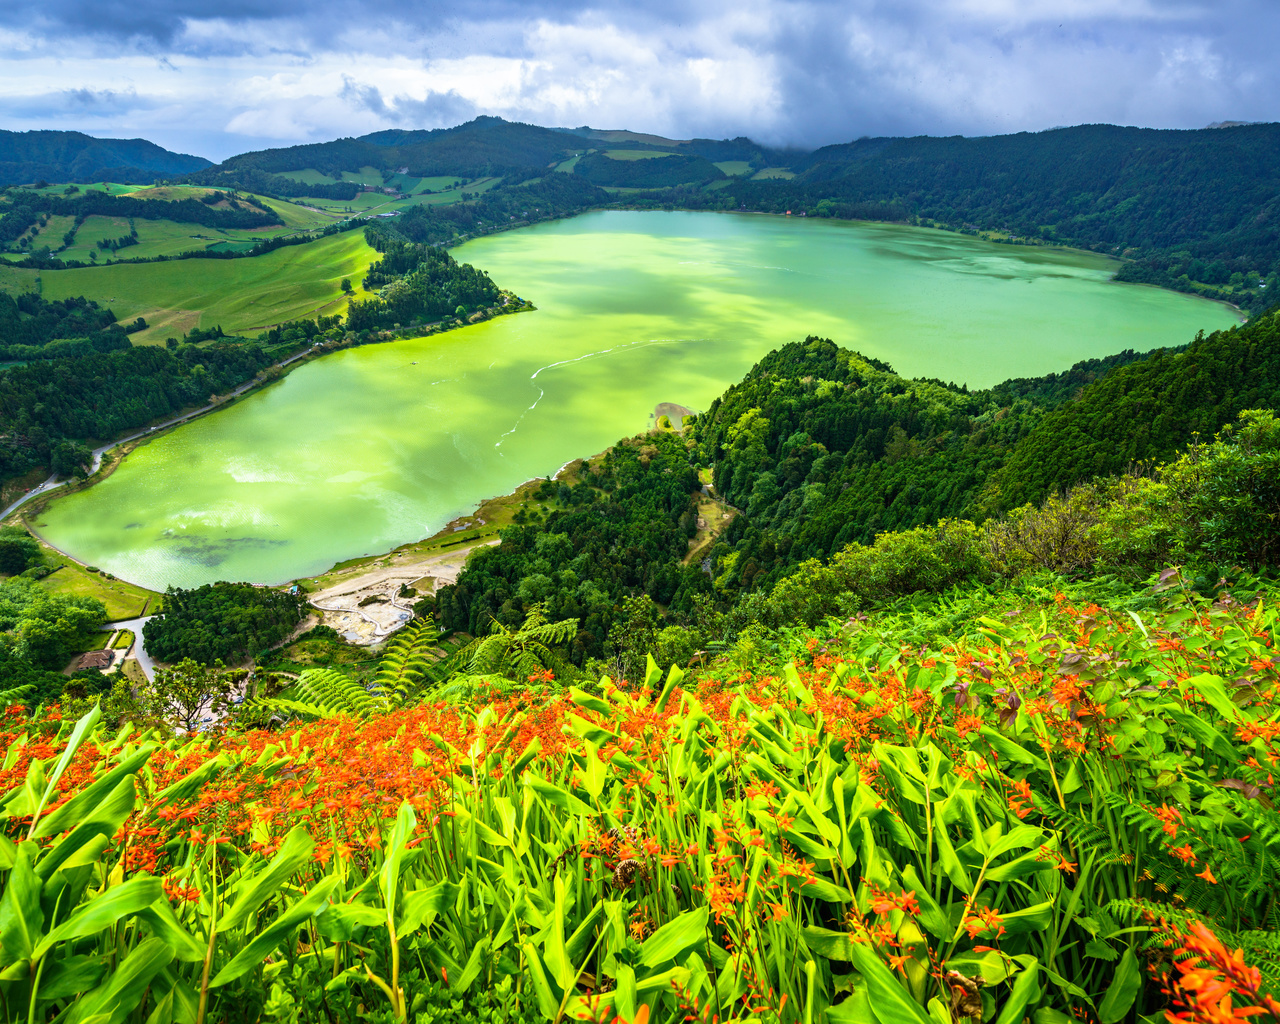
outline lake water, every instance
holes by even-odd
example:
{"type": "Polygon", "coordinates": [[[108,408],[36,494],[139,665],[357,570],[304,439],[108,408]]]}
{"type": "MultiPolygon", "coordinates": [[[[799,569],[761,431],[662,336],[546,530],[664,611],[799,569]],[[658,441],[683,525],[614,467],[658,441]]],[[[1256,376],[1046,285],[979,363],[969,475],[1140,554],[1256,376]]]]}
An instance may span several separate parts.
{"type": "Polygon", "coordinates": [[[771,348],[815,334],[888,362],[903,375],[942,378],[975,387],[1060,370],[1083,358],[1185,343],[1198,331],[1227,327],[1234,321],[1226,306],[1179,294],[1109,281],[1116,264],[1086,253],[991,244],[951,233],[886,225],[700,213],[601,212],[472,241],[454,251],[539,308],[431,338],[349,349],[309,363],[229,409],[194,422],[140,448],[104,483],[54,503],[38,524],[43,535],[78,558],[147,587],[192,586],[221,579],[276,583],[324,571],[338,560],[379,552],[431,534],[475,504],[647,428],[655,404],[668,401],[702,410],[771,348]]]}

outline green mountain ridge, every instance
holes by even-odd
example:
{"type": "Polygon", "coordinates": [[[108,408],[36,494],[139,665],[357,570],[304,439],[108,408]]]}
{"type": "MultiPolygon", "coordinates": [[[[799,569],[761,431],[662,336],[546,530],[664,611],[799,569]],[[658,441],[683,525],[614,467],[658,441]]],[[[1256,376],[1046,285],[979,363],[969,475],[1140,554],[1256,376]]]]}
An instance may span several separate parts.
{"type": "Polygon", "coordinates": [[[206,158],[171,152],[143,139],[97,139],[79,132],[42,130],[25,132],[0,131],[0,185],[29,183],[44,179],[50,181],[84,183],[99,181],[112,181],[124,183],[149,183],[155,179],[185,175],[212,165],[206,158]]]}

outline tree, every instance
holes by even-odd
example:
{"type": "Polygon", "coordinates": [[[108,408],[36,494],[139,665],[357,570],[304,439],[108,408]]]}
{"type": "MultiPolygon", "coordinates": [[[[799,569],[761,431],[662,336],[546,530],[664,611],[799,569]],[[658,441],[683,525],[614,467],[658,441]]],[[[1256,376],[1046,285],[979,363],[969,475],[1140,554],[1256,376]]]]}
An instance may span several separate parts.
{"type": "Polygon", "coordinates": [[[343,278],[340,286],[342,291],[346,294],[352,294],[353,290],[352,284],[349,278],[343,278]]]}
{"type": "Polygon", "coordinates": [[[228,709],[234,690],[248,675],[243,671],[226,671],[222,661],[215,661],[210,667],[186,658],[171,668],[158,669],[153,680],[139,687],[139,701],[145,713],[168,722],[189,733],[218,720],[228,709]]]}

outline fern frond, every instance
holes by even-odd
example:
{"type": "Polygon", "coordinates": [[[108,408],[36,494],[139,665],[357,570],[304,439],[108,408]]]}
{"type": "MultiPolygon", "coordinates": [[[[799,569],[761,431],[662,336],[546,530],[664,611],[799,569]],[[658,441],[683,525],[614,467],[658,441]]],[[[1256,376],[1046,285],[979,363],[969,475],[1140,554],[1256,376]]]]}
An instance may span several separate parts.
{"type": "Polygon", "coordinates": [[[254,702],[256,706],[294,716],[298,715],[320,718],[330,718],[342,715],[361,718],[389,709],[389,703],[382,695],[373,693],[360,683],[333,669],[308,669],[301,673],[290,688],[294,696],[290,698],[272,698],[254,702]]]}
{"type": "Polygon", "coordinates": [[[418,691],[431,676],[437,662],[435,651],[438,644],[439,635],[434,623],[426,619],[417,619],[408,624],[396,633],[386,647],[373,682],[374,688],[390,700],[401,703],[418,691]]]}
{"type": "Polygon", "coordinates": [[[20,686],[6,690],[0,691],[0,707],[5,707],[24,702],[25,695],[36,688],[30,684],[25,684],[20,686]]]}

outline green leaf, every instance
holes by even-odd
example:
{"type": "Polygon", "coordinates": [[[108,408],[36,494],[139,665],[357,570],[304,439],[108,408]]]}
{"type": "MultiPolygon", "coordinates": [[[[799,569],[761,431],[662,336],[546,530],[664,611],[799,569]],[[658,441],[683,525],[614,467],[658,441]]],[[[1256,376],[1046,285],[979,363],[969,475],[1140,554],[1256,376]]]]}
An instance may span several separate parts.
{"type": "Polygon", "coordinates": [[[919,878],[914,865],[907,864],[901,871],[904,884],[914,892],[921,909],[919,921],[929,933],[940,939],[950,939],[954,931],[954,927],[945,913],[919,878]]]}
{"type": "Polygon", "coordinates": [[[55,844],[40,860],[36,866],[36,873],[45,882],[75,853],[98,836],[113,837],[120,826],[132,812],[135,799],[135,785],[133,776],[125,776],[69,833],[55,844]]]}
{"type": "Polygon", "coordinates": [[[73,826],[87,811],[116,786],[123,777],[136,774],[149,759],[156,748],[155,744],[149,744],[132,754],[72,797],[39,820],[38,825],[31,834],[31,838],[41,838],[62,832],[73,826]]]}
{"type": "Polygon", "coordinates": [[[992,845],[987,856],[992,861],[1003,854],[1016,849],[1026,849],[1032,846],[1038,846],[1043,841],[1045,833],[1042,829],[1023,824],[1016,827],[1010,832],[997,840],[992,845]]]}
{"type": "Polygon", "coordinates": [[[525,968],[527,976],[532,980],[540,1011],[547,1020],[554,1020],[559,1013],[563,992],[557,988],[553,989],[553,984],[547,976],[545,965],[532,942],[524,942],[523,947],[525,954],[525,968]]]}
{"type": "Polygon", "coordinates": [[[1008,934],[1012,935],[1044,930],[1052,920],[1054,902],[1048,901],[1017,911],[1002,915],[1001,920],[1008,934]]]}
{"type": "Polygon", "coordinates": [[[35,843],[23,842],[18,845],[16,858],[0,899],[0,968],[28,959],[43,930],[43,916],[40,905],[41,883],[32,865],[36,850],[35,843]]]}
{"type": "Polygon", "coordinates": [[[40,979],[39,996],[41,1000],[58,1000],[85,992],[96,986],[103,978],[109,957],[105,955],[79,955],[56,960],[45,967],[40,979]]]}
{"type": "Polygon", "coordinates": [[[1019,973],[1012,990],[995,1023],[996,1024],[1021,1024],[1027,1006],[1039,993],[1037,982],[1039,971],[1039,964],[1033,964],[1019,973]]]}
{"type": "Polygon", "coordinates": [[[149,907],[137,913],[136,920],[147,925],[151,931],[152,935],[165,941],[175,953],[175,958],[188,962],[202,961],[206,953],[206,947],[184,930],[178,921],[166,897],[156,901],[149,907]]]}
{"type": "Polygon", "coordinates": [[[486,936],[476,943],[461,974],[450,985],[452,992],[459,994],[465,993],[479,976],[486,962],[490,947],[490,939],[486,936]]]}
{"type": "Polygon", "coordinates": [[[96,701],[92,709],[78,720],[52,773],[47,780],[45,788],[37,806],[33,812],[33,818],[27,838],[33,838],[43,809],[55,789],[58,782],[88,733],[101,718],[101,709],[96,701]]]}
{"type": "Polygon", "coordinates": [[[814,926],[808,926],[801,929],[802,937],[810,950],[830,960],[851,961],[853,957],[850,949],[851,941],[848,933],[814,926]]]}
{"type": "MultiPolygon", "coordinates": [[[[317,921],[316,926],[321,935],[334,942],[346,942],[352,939],[358,927],[386,927],[386,914],[384,910],[366,905],[338,903],[326,909],[317,921]]],[[[405,934],[409,934],[413,929],[404,927],[405,934]]]]}
{"type": "Polygon", "coordinates": [[[641,945],[640,964],[651,967],[675,960],[684,953],[705,941],[709,911],[706,906],[682,914],[662,926],[641,945]]]}
{"type": "Polygon", "coordinates": [[[566,914],[566,893],[563,875],[557,871],[553,882],[554,894],[554,909],[548,932],[543,944],[545,961],[554,979],[561,990],[567,990],[571,987],[575,973],[565,948],[564,933],[566,914]]]}
{"type": "Polygon", "coordinates": [[[1185,680],[1183,685],[1195,688],[1223,718],[1230,722],[1239,722],[1240,711],[1231,700],[1220,677],[1210,674],[1200,674],[1185,680]]]}
{"type": "Polygon", "coordinates": [[[893,974],[873,950],[859,943],[855,943],[850,946],[854,964],[866,982],[872,1010],[880,1024],[932,1024],[922,1007],[911,998],[893,974]]]}
{"type": "Polygon", "coordinates": [[[307,920],[324,909],[330,894],[340,881],[339,876],[331,875],[323,879],[304,896],[293,903],[284,914],[260,933],[221,970],[210,983],[210,988],[215,988],[232,981],[258,966],[264,958],[280,945],[293,931],[307,920]]]}
{"type": "Polygon", "coordinates": [[[233,931],[244,925],[266,900],[279,893],[284,884],[300,867],[311,859],[314,841],[304,827],[297,826],[288,833],[277,852],[270,862],[250,876],[241,878],[236,885],[237,894],[231,906],[218,921],[218,931],[223,932],[233,931]]]}
{"type": "Polygon", "coordinates": [[[401,902],[402,909],[398,924],[398,932],[405,934],[415,932],[428,917],[437,915],[455,905],[460,889],[456,883],[443,881],[427,889],[413,890],[405,893],[401,902]]]}
{"type": "Polygon", "coordinates": [[[394,915],[399,886],[399,877],[403,859],[407,851],[407,844],[416,824],[416,816],[411,805],[406,801],[401,804],[387,847],[386,857],[379,873],[379,886],[388,914],[394,915]]]}
{"type": "Polygon", "coordinates": [[[1139,995],[1142,984],[1141,972],[1133,950],[1127,948],[1117,968],[1112,982],[1098,1007],[1098,1019],[1101,1024],[1115,1024],[1125,1018],[1139,995]]]}
{"type": "Polygon", "coordinates": [[[1044,759],[998,731],[991,726],[983,725],[980,731],[1002,760],[1007,760],[1022,764],[1030,765],[1042,771],[1047,770],[1048,766],[1044,759]]]}
{"type": "Polygon", "coordinates": [[[149,938],[142,941],[111,973],[106,983],[74,1002],[66,1019],[66,1024],[120,1024],[140,1004],[152,981],[173,959],[173,952],[161,939],[149,938]]]}
{"type": "Polygon", "coordinates": [[[122,918],[137,913],[164,897],[161,880],[150,876],[138,876],[112,888],[81,905],[68,919],[48,933],[33,950],[32,959],[42,958],[58,943],[94,934],[112,926],[122,918]]]}

